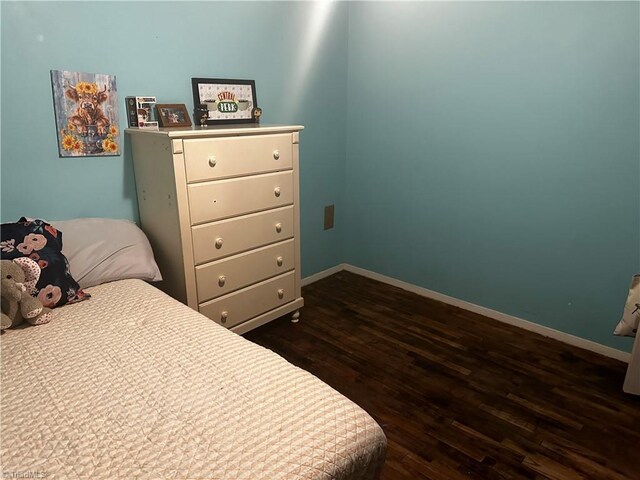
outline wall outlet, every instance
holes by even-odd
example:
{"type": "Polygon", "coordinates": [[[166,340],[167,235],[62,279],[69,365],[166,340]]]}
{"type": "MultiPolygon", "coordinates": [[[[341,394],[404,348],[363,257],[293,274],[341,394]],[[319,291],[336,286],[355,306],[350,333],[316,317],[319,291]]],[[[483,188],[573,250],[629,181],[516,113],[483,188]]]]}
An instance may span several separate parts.
{"type": "Polygon", "coordinates": [[[324,228],[325,230],[330,229],[334,227],[334,221],[335,205],[331,205],[325,206],[324,211],[324,228]]]}

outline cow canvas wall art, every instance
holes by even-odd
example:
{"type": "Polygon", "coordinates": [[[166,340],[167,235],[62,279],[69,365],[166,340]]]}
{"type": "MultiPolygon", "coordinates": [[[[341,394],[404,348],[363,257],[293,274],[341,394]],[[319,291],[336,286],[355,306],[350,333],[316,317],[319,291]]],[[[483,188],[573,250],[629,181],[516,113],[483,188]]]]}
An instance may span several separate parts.
{"type": "Polygon", "coordinates": [[[114,75],[99,74],[52,70],[51,76],[59,151],[59,157],[90,156],[111,156],[120,154],[120,145],[116,80],[114,75]]]}

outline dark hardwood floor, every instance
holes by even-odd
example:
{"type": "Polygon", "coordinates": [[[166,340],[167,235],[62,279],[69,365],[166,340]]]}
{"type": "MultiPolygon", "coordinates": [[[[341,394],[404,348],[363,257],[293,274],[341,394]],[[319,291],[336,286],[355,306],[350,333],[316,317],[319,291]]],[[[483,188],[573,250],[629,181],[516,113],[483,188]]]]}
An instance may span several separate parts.
{"type": "Polygon", "coordinates": [[[347,272],[341,272],[302,289],[306,304],[299,323],[293,325],[287,316],[248,333],[245,337],[277,352],[292,363],[306,369],[367,410],[382,426],[388,438],[388,453],[381,479],[424,479],[441,480],[474,479],[593,479],[640,480],[640,398],[621,392],[626,364],[347,272]]]}

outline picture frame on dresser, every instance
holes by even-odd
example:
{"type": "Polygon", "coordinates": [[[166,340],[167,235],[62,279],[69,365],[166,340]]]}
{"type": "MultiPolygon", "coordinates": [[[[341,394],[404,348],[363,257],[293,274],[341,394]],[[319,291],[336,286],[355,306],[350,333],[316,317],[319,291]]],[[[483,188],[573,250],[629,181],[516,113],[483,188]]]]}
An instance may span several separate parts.
{"type": "Polygon", "coordinates": [[[190,127],[192,124],[185,104],[156,104],[157,116],[161,127],[190,127]]]}
{"type": "Polygon", "coordinates": [[[253,112],[257,105],[257,100],[255,80],[201,78],[192,78],[192,86],[194,101],[194,105],[206,104],[208,111],[207,125],[255,123],[256,119],[253,112]]]}

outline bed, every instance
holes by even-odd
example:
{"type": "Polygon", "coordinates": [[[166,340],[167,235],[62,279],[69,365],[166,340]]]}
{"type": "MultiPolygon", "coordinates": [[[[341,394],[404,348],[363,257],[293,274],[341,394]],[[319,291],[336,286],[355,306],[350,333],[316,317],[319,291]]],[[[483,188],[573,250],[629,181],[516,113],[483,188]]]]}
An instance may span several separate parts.
{"type": "Polygon", "coordinates": [[[248,341],[218,325],[139,279],[126,279],[102,284],[86,289],[91,299],[54,309],[51,323],[8,330],[2,334],[1,461],[3,474],[33,478],[62,479],[84,478],[97,479],[375,479],[384,461],[387,440],[379,425],[362,409],[312,375],[292,365],[274,353],[248,341]]]}

